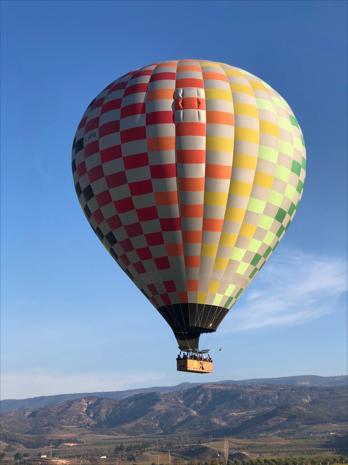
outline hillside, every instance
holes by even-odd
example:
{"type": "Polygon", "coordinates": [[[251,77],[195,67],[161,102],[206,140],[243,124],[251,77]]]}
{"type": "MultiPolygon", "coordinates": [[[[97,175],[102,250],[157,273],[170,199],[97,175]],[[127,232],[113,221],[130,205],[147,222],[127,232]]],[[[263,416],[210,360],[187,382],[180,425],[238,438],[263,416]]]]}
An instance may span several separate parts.
{"type": "Polygon", "coordinates": [[[8,444],[21,444],[33,447],[33,444],[44,445],[50,441],[59,442],[59,437],[78,439],[90,433],[99,435],[112,434],[116,436],[136,436],[180,434],[193,435],[204,437],[212,434],[216,437],[232,436],[241,437],[252,437],[274,435],[292,437],[335,431],[341,432],[346,430],[348,393],[346,386],[299,386],[264,384],[253,384],[245,385],[220,383],[222,384],[205,384],[170,392],[149,392],[138,394],[118,400],[95,396],[88,396],[37,409],[8,412],[2,415],[3,434],[2,440],[8,444]]]}

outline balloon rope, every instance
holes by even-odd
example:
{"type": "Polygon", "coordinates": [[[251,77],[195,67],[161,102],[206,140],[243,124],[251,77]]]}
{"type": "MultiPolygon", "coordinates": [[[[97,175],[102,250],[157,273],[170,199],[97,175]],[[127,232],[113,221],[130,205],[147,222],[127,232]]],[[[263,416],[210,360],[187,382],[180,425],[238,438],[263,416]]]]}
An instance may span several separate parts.
{"type": "Polygon", "coordinates": [[[181,306],[181,303],[179,303],[181,313],[183,322],[184,324],[184,339],[186,343],[186,346],[188,341],[188,340],[185,334],[186,334],[187,329],[185,320],[184,315],[184,313],[181,306]]]}

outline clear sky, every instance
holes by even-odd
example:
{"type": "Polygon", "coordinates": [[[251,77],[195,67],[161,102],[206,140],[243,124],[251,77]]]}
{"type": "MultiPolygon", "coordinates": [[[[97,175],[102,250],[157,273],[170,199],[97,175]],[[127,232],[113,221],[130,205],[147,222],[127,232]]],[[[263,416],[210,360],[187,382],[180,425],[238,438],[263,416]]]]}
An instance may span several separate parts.
{"type": "Polygon", "coordinates": [[[124,389],[133,387],[176,384],[185,381],[199,381],[307,374],[335,375],[347,373],[346,295],[347,287],[347,49],[347,3],[343,1],[206,2],[24,1],[2,1],[2,352],[3,397],[10,398],[69,392],[124,389]],[[224,62],[247,70],[262,78],[280,92],[289,103],[301,125],[307,146],[308,165],[304,195],[296,216],[280,246],[214,335],[203,337],[203,345],[211,347],[216,366],[214,374],[206,378],[175,372],[176,342],[168,326],[105,251],[92,231],[80,209],[73,186],[71,171],[71,145],[78,122],[87,105],[105,85],[130,70],[158,61],[179,58],[200,58],[224,62]]]}

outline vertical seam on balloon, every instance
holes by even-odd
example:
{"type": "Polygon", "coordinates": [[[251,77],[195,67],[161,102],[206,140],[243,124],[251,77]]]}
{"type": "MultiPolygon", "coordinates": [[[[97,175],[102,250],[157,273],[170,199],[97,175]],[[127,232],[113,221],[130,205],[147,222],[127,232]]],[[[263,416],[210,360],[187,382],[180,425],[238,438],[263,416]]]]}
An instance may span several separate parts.
{"type": "MultiPolygon", "coordinates": [[[[121,98],[120,113],[119,119],[120,123],[120,144],[121,156],[124,161],[123,146],[121,139],[121,113],[123,106],[126,89],[128,88],[129,82],[133,77],[133,74],[143,68],[141,68],[138,70],[133,71],[135,72],[129,73],[129,78],[125,87],[123,91],[123,94],[121,98]]],[[[149,292],[146,285],[141,276],[141,272],[136,275],[136,276],[142,284],[141,290],[142,288],[147,295],[149,292]]],[[[138,223],[141,225],[141,222],[139,218],[138,213],[134,207],[134,211],[136,215],[138,223]]],[[[153,297],[152,295],[148,298],[152,305],[156,308],[153,301],[153,297]]],[[[128,180],[127,173],[126,169],[124,169],[124,173],[127,180],[127,186],[128,184],[128,180]]],[[[147,90],[150,79],[151,75],[147,84],[147,90]]],[[[135,250],[135,248],[133,245],[133,250],[135,250]]],[[[145,101],[145,96],[144,98],[144,103],[145,101]]],[[[146,97],[146,92],[145,95],[146,97]]]]}
{"type": "MultiPolygon", "coordinates": [[[[230,196],[230,190],[232,186],[232,178],[234,169],[235,141],[235,127],[236,129],[235,120],[236,120],[235,115],[235,105],[233,92],[231,88],[231,83],[224,64],[220,62],[219,64],[225,75],[227,79],[228,83],[229,90],[231,95],[233,110],[233,115],[234,119],[233,124],[233,142],[232,159],[231,174],[229,182],[229,186],[227,198],[226,203],[225,212],[223,220],[223,224],[218,245],[217,252],[214,264],[215,269],[216,260],[221,246],[221,237],[223,233],[226,220],[227,208],[229,202],[230,196]]],[[[226,273],[227,268],[228,264],[224,270],[223,270],[219,280],[221,282],[223,277],[226,273]]],[[[214,325],[218,315],[215,314],[211,324],[214,325]]],[[[220,301],[220,308],[223,304],[220,301]]]]}
{"type": "MultiPolygon", "coordinates": [[[[146,148],[146,152],[149,158],[149,154],[148,133],[148,126],[146,121],[147,109],[147,103],[148,103],[147,99],[149,88],[150,82],[155,70],[157,69],[159,65],[158,63],[153,64],[154,68],[151,71],[147,85],[144,97],[145,115],[145,132],[146,148]]],[[[160,285],[164,288],[163,279],[157,267],[155,267],[155,279],[158,286],[160,285]]],[[[160,217],[158,208],[155,201],[154,207],[156,208],[157,219],[160,224],[160,217]]],[[[153,180],[150,171],[150,178],[152,191],[154,195],[153,180]]],[[[160,294],[159,297],[162,301],[164,305],[166,305],[160,294]]],[[[154,259],[152,252],[151,254],[153,261],[154,259]]],[[[155,308],[157,309],[163,305],[161,305],[155,308]]],[[[149,170],[150,170],[150,163],[148,166],[149,170]]]]}
{"type": "MultiPolygon", "coordinates": [[[[277,119],[277,126],[278,124],[279,134],[281,129],[279,123],[279,118],[280,114],[278,113],[277,106],[273,103],[274,92],[272,88],[271,92],[267,86],[267,94],[273,107],[274,108],[277,119]]],[[[278,245],[280,241],[279,238],[278,238],[271,252],[262,264],[260,269],[258,270],[256,274],[259,272],[262,267],[270,257],[272,255],[273,251],[278,245]]],[[[278,135],[277,144],[277,160],[275,168],[275,172],[278,165],[279,156],[280,154],[280,150],[279,145],[281,140],[280,135],[278,135]]],[[[292,150],[294,147],[293,134],[292,130],[290,134],[291,138],[291,140],[292,150]]],[[[267,197],[266,204],[269,202],[270,194],[272,190],[272,188],[271,188],[267,197]]],[[[275,221],[275,219],[272,220],[275,221]]],[[[264,243],[264,241],[261,242],[264,243]]]]}
{"type": "MultiPolygon", "coordinates": [[[[189,292],[194,292],[187,289],[188,281],[188,274],[186,268],[186,263],[185,265],[185,279],[186,287],[187,301],[188,307],[187,305],[188,323],[190,327],[190,319],[191,321],[190,313],[190,309],[189,305],[190,303],[194,304],[196,302],[190,302],[190,300],[188,297],[189,292]]],[[[184,260],[186,257],[186,253],[184,244],[184,240],[183,242],[183,246],[184,256],[184,260]]],[[[184,117],[185,115],[184,110],[185,109],[181,110],[183,118],[183,124],[184,122],[184,117]]],[[[179,67],[181,62],[179,60],[177,63],[177,67],[179,67]]],[[[175,141],[177,144],[177,136],[176,134],[175,141]]],[[[177,85],[175,86],[176,90],[178,88],[177,85]]],[[[180,190],[178,185],[178,187],[178,193],[180,190]]],[[[197,296],[196,294],[196,299],[194,300],[197,300],[197,296]]],[[[180,208],[180,213],[181,213],[181,209],[180,208]]],[[[182,232],[182,228],[181,226],[181,230],[182,232]]],[[[187,136],[185,137],[190,137],[188,136],[187,136]]],[[[180,215],[181,218],[181,214],[180,215]]]]}
{"type": "MultiPolygon", "coordinates": [[[[121,97],[120,116],[119,120],[120,122],[120,138],[121,136],[121,111],[123,106],[123,102],[125,95],[126,90],[128,86],[129,82],[133,77],[133,74],[140,70],[134,70],[134,71],[130,73],[130,77],[127,81],[127,83],[123,91],[122,98],[121,97]]],[[[147,287],[147,286],[143,280],[140,273],[139,272],[136,276],[140,283],[142,283],[142,288],[146,293],[148,292],[147,287]]],[[[123,155],[122,144],[121,139],[120,141],[121,155],[122,159],[124,159],[123,155]]],[[[141,225],[137,211],[134,209],[137,219],[138,223],[141,225]]],[[[154,307],[154,305],[152,298],[152,294],[151,297],[148,297],[149,300],[154,307]]],[[[128,180],[126,170],[124,169],[125,176],[127,180],[127,184],[128,184],[128,180]]],[[[135,250],[134,246],[132,250],[135,250]]]]}
{"type": "MultiPolygon", "coordinates": [[[[198,296],[200,279],[200,273],[202,266],[202,261],[203,235],[203,231],[204,217],[205,209],[206,187],[206,173],[207,151],[207,109],[206,104],[205,87],[205,83],[203,73],[203,69],[200,60],[196,60],[201,70],[204,91],[205,107],[205,147],[204,151],[205,155],[204,164],[204,188],[203,186],[204,192],[203,202],[202,225],[202,232],[201,241],[200,256],[199,254],[200,259],[199,268],[198,281],[198,285],[196,293],[196,300],[198,300],[198,296]]],[[[199,315],[202,315],[202,319],[203,317],[206,303],[206,299],[204,300],[202,310],[199,315]]],[[[201,324],[201,321],[199,317],[199,324],[201,324]]],[[[199,110],[197,110],[197,111],[199,115],[199,110]]]]}
{"type": "MultiPolygon", "coordinates": [[[[266,92],[269,100],[275,111],[275,113],[277,117],[277,121],[278,121],[279,116],[276,108],[272,100],[272,96],[267,87],[267,92],[266,92]]],[[[236,299],[234,303],[238,301],[240,297],[243,293],[246,288],[251,281],[251,280],[248,275],[246,279],[246,283],[243,290],[236,299]]],[[[280,139],[278,135],[277,144],[277,160],[278,162],[279,154],[279,145],[280,139]]],[[[253,184],[248,203],[247,208],[248,210],[249,203],[253,193],[254,188],[254,184],[253,184]]],[[[272,189],[271,187],[267,196],[266,205],[267,205],[272,189]]],[[[258,153],[259,153],[260,149],[261,136],[261,132],[260,132],[258,153]]],[[[257,166],[256,164],[255,175],[257,171],[258,162],[260,159],[259,155],[258,155],[257,166]]],[[[246,73],[246,77],[250,83],[249,79],[249,75],[250,74],[246,73]]],[[[248,244],[250,244],[250,243],[253,238],[254,237],[250,238],[248,244]]],[[[263,264],[268,260],[265,260],[262,265],[263,267],[263,264]]],[[[260,116],[259,118],[259,126],[260,124],[260,116]]],[[[259,270],[258,270],[254,276],[258,273],[259,270]]],[[[255,79],[259,80],[261,79],[257,78],[255,79]]],[[[278,122],[277,123],[279,129],[279,125],[278,122]]],[[[250,84],[251,87],[253,89],[252,85],[250,84]]],[[[237,242],[239,237],[238,235],[237,242]]],[[[256,97],[255,95],[255,99],[256,101],[256,97]]],[[[254,76],[251,77],[255,78],[254,76]]],[[[276,170],[276,165],[275,168],[276,170]]]]}
{"type": "MultiPolygon", "coordinates": [[[[122,104],[123,97],[129,80],[131,79],[132,73],[133,72],[130,72],[118,79],[112,83],[119,81],[123,82],[122,79],[126,76],[128,76],[128,79],[124,81],[126,81],[126,86],[122,89],[121,104],[122,104]]],[[[112,256],[118,265],[119,265],[123,272],[124,272],[129,276],[127,273],[128,270],[126,266],[120,263],[119,257],[115,258],[112,256]]],[[[120,112],[118,121],[120,122],[121,118],[121,105],[120,107],[120,112]]],[[[104,167],[102,163],[101,165],[104,176],[105,177],[104,167]]],[[[122,150],[121,141],[120,139],[120,143],[121,157],[122,155],[122,150]]],[[[103,104],[104,104],[106,96],[111,92],[109,90],[106,95],[104,99],[103,104]]],[[[112,248],[111,246],[109,250],[107,249],[110,255],[111,253],[109,252],[113,249],[112,248]]],[[[108,85],[104,90],[108,89],[111,85],[108,85]]],[[[133,277],[132,281],[134,282],[136,281],[134,277],[133,277]]],[[[98,131],[100,127],[100,126],[98,121],[98,131]]],[[[119,136],[120,134],[120,128],[119,130],[119,136]]],[[[112,231],[112,228],[110,228],[110,231],[112,231]]],[[[100,152],[100,147],[99,149],[99,154],[100,152]]]]}
{"type": "MultiPolygon", "coordinates": [[[[206,179],[207,157],[207,100],[205,94],[205,83],[203,75],[203,70],[200,60],[199,65],[202,71],[202,76],[204,88],[205,108],[205,148],[204,171],[204,190],[203,207],[202,230],[201,249],[200,256],[202,259],[203,240],[203,236],[204,232],[203,229],[204,219],[206,192],[206,179]]],[[[208,324],[210,319],[211,305],[207,303],[207,298],[205,298],[201,314],[203,319],[207,304],[208,306],[206,320],[208,324]]],[[[206,293],[208,297],[208,292],[209,286],[206,293]]],[[[198,283],[200,280],[200,272],[199,277],[198,283]]],[[[201,272],[201,266],[200,269],[201,272]]]]}
{"type": "MultiPolygon", "coordinates": [[[[268,97],[269,95],[270,102],[273,107],[275,111],[279,132],[279,134],[281,129],[279,123],[279,119],[280,115],[276,106],[273,101],[273,98],[276,94],[274,90],[272,88],[268,88],[268,86],[266,86],[267,92],[268,97]]],[[[279,237],[277,239],[273,247],[272,246],[272,251],[265,260],[262,264],[261,268],[256,272],[255,276],[270,257],[272,254],[275,248],[279,245],[280,241],[279,237]]],[[[277,144],[277,157],[275,169],[275,172],[278,165],[278,163],[280,152],[280,146],[279,148],[281,137],[280,139],[280,135],[278,135],[277,144]]],[[[292,131],[290,132],[292,149],[294,149],[294,136],[292,131]]],[[[269,193],[267,197],[266,204],[267,205],[269,201],[271,192],[274,190],[271,187],[269,193]]],[[[278,95],[282,101],[283,100],[281,96],[278,93],[278,95]]],[[[272,220],[275,221],[275,219],[272,220]]],[[[264,243],[264,241],[261,242],[264,243]]]]}
{"type": "MultiPolygon", "coordinates": [[[[176,186],[177,190],[178,202],[179,213],[180,223],[181,243],[183,247],[183,256],[184,264],[183,268],[184,272],[184,276],[183,276],[186,289],[186,299],[188,302],[187,283],[186,265],[185,260],[185,254],[183,238],[182,224],[181,220],[182,216],[181,211],[182,211],[180,198],[179,193],[178,175],[177,168],[178,161],[177,160],[177,134],[175,116],[175,95],[177,87],[177,72],[180,61],[178,60],[176,61],[175,80],[175,85],[173,97],[173,116],[174,120],[175,140],[175,155],[176,177],[176,186]]],[[[182,317],[183,322],[185,331],[187,330],[186,325],[185,317],[184,316],[184,312],[181,305],[183,303],[179,302],[179,306],[182,317]]],[[[185,338],[186,341],[186,337],[185,338]]]]}
{"type": "MultiPolygon", "coordinates": [[[[205,154],[204,175],[204,189],[203,208],[202,229],[201,245],[200,256],[200,265],[199,272],[198,285],[198,289],[199,289],[200,278],[201,264],[202,253],[203,243],[203,230],[205,203],[205,190],[206,172],[207,150],[207,106],[205,92],[205,83],[204,79],[202,66],[200,61],[198,61],[199,65],[201,69],[203,84],[204,88],[205,108],[206,115],[205,122],[205,154]]],[[[204,299],[202,311],[201,310],[200,315],[202,315],[202,319],[204,318],[204,314],[206,305],[206,300],[208,299],[204,299]]],[[[198,291],[197,292],[197,301],[198,299],[198,291]]],[[[199,318],[199,322],[201,325],[201,321],[199,318]]],[[[208,295],[208,290],[207,293],[208,295]]]]}
{"type": "MultiPolygon", "coordinates": [[[[147,133],[147,125],[146,121],[147,109],[147,98],[149,87],[149,86],[151,79],[153,73],[158,66],[157,62],[156,64],[155,62],[154,67],[151,71],[145,92],[144,98],[145,124],[145,134],[146,148],[146,152],[149,158],[149,149],[147,133]]],[[[163,282],[159,275],[157,267],[155,267],[155,280],[154,284],[160,282],[163,286],[163,282]]],[[[149,180],[150,178],[152,192],[154,192],[153,186],[153,182],[151,174],[149,180]]],[[[155,203],[157,218],[159,218],[157,205],[155,203]]],[[[163,305],[161,305],[154,307],[157,309],[163,305]]],[[[154,259],[152,254],[151,252],[151,257],[153,261],[154,259]]],[[[150,166],[148,163],[148,168],[150,171],[150,166]]],[[[165,302],[162,301],[164,304],[165,306],[165,302]]],[[[156,287],[157,291],[159,290],[156,287]]],[[[141,224],[140,220],[139,223],[141,224]]]]}
{"type": "MultiPolygon", "coordinates": [[[[267,94],[269,97],[272,106],[273,106],[276,115],[278,128],[280,134],[279,116],[280,116],[278,112],[277,107],[273,102],[273,98],[274,94],[267,88],[267,94]]],[[[278,135],[277,144],[277,159],[275,168],[275,172],[278,165],[280,150],[279,143],[280,145],[280,135],[278,135]]],[[[274,249],[279,243],[279,237],[276,242],[274,247],[272,248],[272,252],[268,256],[269,259],[272,254],[274,249]]],[[[270,193],[271,193],[273,189],[271,188],[267,197],[266,204],[266,206],[268,202],[270,197],[270,193]]],[[[293,147],[293,134],[292,132],[290,133],[291,137],[292,149],[293,147]]],[[[266,263],[267,259],[268,258],[266,258],[262,265],[266,263]]],[[[257,274],[259,270],[258,270],[256,274],[257,274]]],[[[272,220],[275,221],[275,219],[272,220]]]]}
{"type": "MultiPolygon", "coordinates": [[[[236,234],[236,240],[232,248],[231,253],[238,242],[240,236],[241,228],[242,228],[247,211],[248,206],[252,192],[253,186],[254,181],[257,170],[257,166],[259,159],[258,155],[259,151],[260,137],[260,121],[257,117],[258,129],[258,139],[257,156],[256,165],[254,170],[252,182],[252,186],[250,192],[247,205],[245,210],[237,233],[236,234]]],[[[258,106],[257,106],[255,93],[247,78],[247,73],[243,71],[243,78],[247,83],[250,88],[253,97],[255,101],[255,106],[257,110],[258,114],[259,114],[258,106]]],[[[234,157],[232,169],[232,177],[233,175],[235,161],[235,157],[234,157]]],[[[222,276],[220,277],[222,281],[226,273],[226,268],[222,276]]],[[[236,125],[237,115],[235,111],[235,131],[236,129],[236,125]]],[[[231,86],[231,80],[229,78],[230,84],[230,88],[231,86]]],[[[231,187],[233,182],[231,177],[231,187]]],[[[222,65],[225,70],[225,66],[223,63],[222,65]]],[[[232,96],[233,92],[231,88],[232,96]]],[[[233,194],[229,194],[229,196],[233,194]]],[[[227,303],[228,297],[226,301],[227,303]]]]}
{"type": "MultiPolygon", "coordinates": [[[[236,140],[235,135],[236,123],[236,119],[235,104],[233,92],[231,88],[231,83],[224,64],[220,62],[219,64],[224,72],[229,84],[229,89],[231,94],[233,109],[233,115],[234,119],[233,124],[233,142],[232,165],[231,174],[227,199],[225,213],[223,222],[223,226],[218,246],[217,255],[219,251],[220,247],[222,247],[221,242],[221,236],[224,230],[226,220],[227,208],[229,203],[230,195],[230,190],[232,186],[232,178],[234,169],[235,153],[235,144],[236,140]]],[[[229,263],[227,265],[220,276],[220,282],[221,282],[226,273],[229,263]]],[[[228,258],[228,262],[231,260],[228,258]]],[[[215,259],[214,268],[216,261],[215,259]]]]}
{"type": "MultiPolygon", "coordinates": [[[[229,199],[229,193],[231,185],[232,180],[233,168],[234,155],[235,143],[235,122],[233,121],[232,131],[233,137],[232,155],[231,166],[231,173],[229,181],[228,190],[228,194],[226,198],[225,211],[223,216],[223,220],[222,227],[220,233],[217,249],[213,266],[213,274],[215,268],[216,262],[221,246],[221,239],[223,232],[226,219],[227,207],[229,199]]],[[[232,106],[232,116],[234,117],[235,112],[234,109],[235,105],[234,104],[233,93],[231,88],[229,79],[225,69],[222,63],[218,63],[219,66],[226,78],[231,96],[232,106]]],[[[218,315],[214,315],[212,322],[213,326],[218,315]]]]}
{"type": "MultiPolygon", "coordinates": [[[[255,93],[253,87],[252,87],[248,78],[248,74],[244,71],[244,78],[247,82],[252,92],[253,97],[255,100],[255,105],[257,110],[258,116],[257,120],[258,124],[258,138],[257,157],[255,169],[253,175],[252,185],[249,196],[247,204],[241,224],[239,230],[235,244],[235,246],[236,246],[240,237],[241,229],[244,223],[245,218],[248,210],[248,208],[253,191],[254,184],[255,178],[257,171],[260,158],[259,156],[260,146],[261,133],[260,120],[260,114],[255,93]]],[[[234,304],[235,304],[238,299],[237,298],[234,302],[234,304]]],[[[245,289],[246,285],[245,287],[244,285],[244,291],[245,289]]]]}

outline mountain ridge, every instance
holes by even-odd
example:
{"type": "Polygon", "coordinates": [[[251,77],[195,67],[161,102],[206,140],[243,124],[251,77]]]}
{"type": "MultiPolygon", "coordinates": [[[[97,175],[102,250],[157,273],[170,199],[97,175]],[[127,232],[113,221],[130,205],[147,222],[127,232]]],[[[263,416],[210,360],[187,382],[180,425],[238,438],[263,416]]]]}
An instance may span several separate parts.
{"type": "MultiPolygon", "coordinates": [[[[196,386],[210,383],[193,383],[186,382],[171,386],[160,386],[113,391],[88,392],[42,396],[20,399],[6,399],[0,400],[0,413],[30,409],[39,408],[60,403],[69,400],[73,400],[88,396],[104,397],[116,400],[123,399],[138,394],[149,392],[171,392],[182,391],[196,386]]],[[[348,375],[329,376],[307,375],[267,378],[255,378],[243,380],[225,380],[213,382],[216,384],[237,384],[241,385],[256,384],[291,385],[324,386],[341,386],[348,385],[348,375]]]]}

